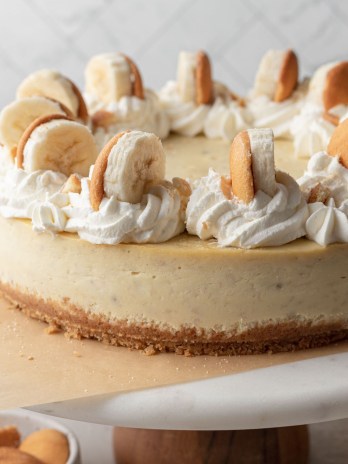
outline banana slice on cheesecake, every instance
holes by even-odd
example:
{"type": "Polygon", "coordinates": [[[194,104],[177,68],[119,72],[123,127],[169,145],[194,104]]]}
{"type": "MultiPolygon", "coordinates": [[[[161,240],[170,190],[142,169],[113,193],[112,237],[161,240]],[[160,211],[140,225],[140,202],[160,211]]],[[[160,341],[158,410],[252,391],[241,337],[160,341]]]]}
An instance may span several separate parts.
{"type": "Polygon", "coordinates": [[[144,99],[144,90],[141,75],[135,63],[126,55],[122,53],[105,53],[93,57],[87,65],[85,73],[86,85],[86,92],[104,103],[118,102],[123,96],[135,96],[140,99],[144,99]]]}
{"type": "Polygon", "coordinates": [[[99,155],[94,167],[90,187],[90,198],[93,209],[97,211],[105,194],[108,197],[115,196],[118,200],[130,203],[139,203],[147,185],[160,183],[164,179],[165,169],[165,157],[162,145],[160,139],[153,134],[137,131],[127,131],[114,136],[106,145],[99,155]]]}
{"type": "Polygon", "coordinates": [[[291,127],[291,132],[294,142],[294,146],[295,156],[307,158],[320,151],[325,151],[336,126],[348,117],[348,61],[342,61],[325,64],[317,69],[314,74],[309,83],[308,93],[298,116],[293,121],[291,127]]]}
{"type": "Polygon", "coordinates": [[[250,129],[239,133],[232,142],[230,153],[230,163],[231,183],[232,193],[245,203],[250,203],[254,198],[256,191],[261,190],[272,198],[276,190],[276,183],[274,159],[274,148],[273,133],[271,129],[250,129]]]}
{"type": "Polygon", "coordinates": [[[41,170],[47,170],[58,171],[68,176],[74,173],[87,176],[91,165],[95,162],[98,154],[97,148],[92,134],[86,126],[75,121],[66,116],[59,114],[54,114],[37,118],[26,130],[20,139],[17,150],[17,167],[29,172],[41,170]]]}
{"type": "Polygon", "coordinates": [[[155,134],[133,130],[119,133],[110,140],[101,151],[88,179],[81,179],[81,194],[69,193],[70,205],[64,209],[68,217],[66,231],[77,232],[81,238],[92,243],[114,245],[120,243],[161,243],[185,231],[185,212],[191,189],[188,183],[183,179],[175,178],[170,182],[165,179],[165,158],[161,141],[155,134]]]}
{"type": "Polygon", "coordinates": [[[186,216],[187,229],[190,234],[197,235],[204,240],[216,238],[220,247],[233,246],[247,249],[268,246],[278,246],[292,241],[305,235],[305,222],[308,217],[308,208],[304,197],[296,181],[286,173],[275,170],[274,159],[274,137],[271,129],[248,129],[238,134],[233,141],[230,148],[230,176],[226,177],[211,169],[207,176],[196,181],[187,207],[186,216]]]}
{"type": "Polygon", "coordinates": [[[17,98],[20,99],[35,96],[44,96],[59,101],[71,111],[74,117],[85,123],[88,121],[88,111],[84,100],[77,86],[69,79],[60,73],[56,71],[48,69],[42,69],[31,74],[21,83],[17,90],[17,98]]]}
{"type": "Polygon", "coordinates": [[[330,120],[331,115],[331,122],[336,125],[338,124],[338,118],[334,119],[334,116],[327,113],[333,108],[338,105],[348,105],[348,61],[344,61],[340,62],[330,63],[320,67],[314,74],[310,82],[309,89],[309,100],[323,107],[326,118],[330,120]]]}
{"type": "Polygon", "coordinates": [[[289,49],[290,50],[269,50],[263,57],[260,63],[255,79],[253,91],[254,96],[266,95],[271,100],[278,103],[283,101],[290,97],[297,85],[298,81],[298,72],[299,74],[297,56],[293,50],[289,49]]]}
{"type": "Polygon", "coordinates": [[[39,117],[53,114],[57,114],[72,117],[71,111],[63,104],[55,100],[46,97],[38,96],[31,97],[28,97],[15,101],[3,108],[0,114],[0,142],[4,145],[11,149],[17,147],[19,140],[28,126],[39,117]]]}
{"type": "Polygon", "coordinates": [[[132,59],[120,52],[100,54],[91,58],[87,65],[85,73],[86,88],[85,95],[91,117],[92,127],[100,148],[116,134],[127,129],[134,129],[156,134],[161,138],[167,137],[169,132],[169,119],[163,110],[158,97],[154,91],[144,88],[140,71],[132,59]]]}
{"type": "Polygon", "coordinates": [[[198,105],[212,104],[214,99],[214,93],[211,69],[210,61],[208,56],[203,50],[196,53],[182,51],[179,55],[177,74],[178,89],[180,97],[183,102],[194,102],[198,105]]]}

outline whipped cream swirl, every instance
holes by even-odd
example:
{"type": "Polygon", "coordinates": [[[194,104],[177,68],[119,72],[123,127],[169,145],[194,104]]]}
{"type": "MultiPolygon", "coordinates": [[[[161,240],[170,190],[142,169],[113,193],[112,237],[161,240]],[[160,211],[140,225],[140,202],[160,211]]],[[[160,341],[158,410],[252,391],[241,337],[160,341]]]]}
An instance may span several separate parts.
{"type": "Polygon", "coordinates": [[[307,169],[298,182],[305,195],[308,197],[312,189],[320,183],[323,187],[328,189],[330,193],[330,197],[326,203],[316,202],[308,205],[310,215],[306,223],[306,233],[308,238],[315,241],[322,246],[337,242],[348,242],[348,170],[339,161],[338,157],[334,157],[330,156],[324,152],[319,152],[312,156],[308,163],[307,169]]]}
{"type": "Polygon", "coordinates": [[[290,139],[291,137],[291,124],[294,117],[299,114],[305,97],[307,84],[306,83],[302,83],[297,90],[293,93],[291,97],[279,103],[272,100],[266,95],[260,95],[255,97],[251,94],[250,98],[247,105],[253,120],[253,127],[260,128],[271,127],[275,137],[290,139]]]}
{"type": "Polygon", "coordinates": [[[3,179],[6,175],[8,171],[9,170],[14,168],[15,167],[14,158],[11,153],[11,151],[7,146],[1,145],[0,146],[0,179],[3,179]]]}
{"type": "Polygon", "coordinates": [[[319,183],[330,191],[330,195],[335,201],[335,203],[339,208],[343,202],[348,199],[348,169],[341,164],[338,157],[333,157],[322,151],[315,154],[309,160],[305,173],[298,181],[301,189],[305,194],[308,197],[312,189],[319,183]]]}
{"type": "Polygon", "coordinates": [[[0,213],[3,217],[26,218],[32,218],[33,210],[36,205],[41,202],[47,202],[53,196],[59,192],[67,179],[65,175],[61,173],[48,170],[43,170],[32,172],[27,172],[22,169],[19,169],[14,167],[8,169],[2,180],[0,188],[0,213]]]}
{"type": "Polygon", "coordinates": [[[161,107],[160,101],[157,96],[153,91],[146,89],[144,100],[134,96],[122,96],[119,101],[107,104],[97,99],[92,95],[86,93],[85,98],[90,114],[93,114],[100,110],[106,111],[114,115],[114,122],[112,122],[105,128],[100,126],[95,132],[95,137],[99,147],[103,147],[110,138],[117,133],[127,129],[135,129],[144,131],[154,133],[161,138],[166,138],[169,133],[169,119],[161,107]]]}
{"type": "Polygon", "coordinates": [[[69,232],[77,232],[81,238],[95,244],[142,243],[158,243],[166,241],[184,231],[185,227],[184,220],[184,210],[181,196],[171,183],[167,182],[153,186],[144,194],[140,203],[134,204],[119,201],[113,196],[102,200],[99,211],[94,211],[91,206],[89,196],[89,179],[85,178],[82,181],[82,190],[80,194],[70,193],[70,205],[62,209],[68,218],[65,230],[69,232]]]}
{"type": "Polygon", "coordinates": [[[252,248],[264,246],[278,246],[292,241],[305,235],[305,222],[308,216],[308,209],[304,198],[295,180],[288,175],[280,171],[276,172],[277,190],[273,198],[259,190],[252,201],[248,205],[235,198],[227,199],[221,189],[221,176],[211,169],[207,177],[202,178],[195,182],[193,192],[187,207],[187,229],[190,234],[194,234],[205,240],[215,237],[221,247],[231,246],[243,248],[252,248]]]}
{"type": "Polygon", "coordinates": [[[180,98],[178,89],[178,85],[176,81],[170,81],[159,91],[159,96],[166,112],[170,120],[170,128],[173,132],[192,137],[202,133],[209,138],[220,138],[232,140],[237,133],[249,127],[250,116],[247,110],[229,97],[227,89],[219,83],[214,84],[215,99],[213,105],[198,105],[194,102],[183,102],[180,98]]]}
{"type": "Polygon", "coordinates": [[[294,146],[295,156],[299,158],[303,157],[306,158],[310,157],[314,153],[326,149],[335,127],[332,123],[324,119],[322,115],[323,111],[323,107],[308,102],[303,107],[299,115],[294,118],[291,124],[290,130],[294,141],[294,146]]]}
{"type": "Polygon", "coordinates": [[[32,222],[33,230],[40,233],[45,232],[49,232],[53,234],[64,231],[67,220],[67,218],[62,209],[69,204],[69,196],[65,193],[57,193],[50,196],[47,194],[45,200],[36,202],[32,208],[32,222]]]}
{"type": "Polygon", "coordinates": [[[341,204],[341,206],[337,209],[334,199],[330,198],[326,204],[319,202],[312,203],[308,205],[309,209],[309,217],[306,223],[306,232],[307,238],[314,241],[323,246],[327,246],[331,243],[335,243],[339,242],[348,243],[348,218],[347,214],[348,210],[348,200],[341,204]]]}

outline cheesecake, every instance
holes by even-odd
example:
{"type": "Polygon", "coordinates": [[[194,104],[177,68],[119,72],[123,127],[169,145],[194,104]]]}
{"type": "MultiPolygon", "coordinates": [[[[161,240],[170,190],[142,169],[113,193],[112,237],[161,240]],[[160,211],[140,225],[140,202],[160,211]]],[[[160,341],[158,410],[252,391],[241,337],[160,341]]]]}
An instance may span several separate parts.
{"type": "MultiPolygon", "coordinates": [[[[348,245],[334,244],[325,248],[303,237],[282,246],[257,248],[252,250],[230,247],[222,248],[214,239],[202,240],[184,232],[163,243],[99,245],[83,240],[75,233],[40,234],[33,232],[30,219],[0,218],[2,239],[0,243],[1,262],[6,264],[0,271],[1,290],[26,314],[63,329],[72,336],[95,338],[112,344],[141,349],[152,348],[156,351],[171,351],[183,354],[242,354],[283,351],[318,346],[346,338],[348,334],[347,296],[347,277],[348,245]]],[[[209,167],[219,170],[225,167],[229,147],[222,141],[209,143],[205,138],[189,139],[175,135],[164,143],[168,163],[166,178],[191,175],[197,179],[206,173],[209,167]],[[188,172],[185,163],[189,152],[190,158],[188,172]]],[[[292,147],[291,142],[281,142],[275,146],[277,164],[296,174],[299,163],[289,164],[292,147]]]]}
{"type": "MultiPolygon", "coordinates": [[[[253,128],[248,116],[250,102],[243,102],[212,80],[209,57],[203,52],[184,52],[179,58],[177,81],[164,87],[156,98],[156,119],[170,121],[172,134],[163,140],[137,123],[114,122],[121,103],[147,105],[140,73],[133,61],[123,54],[100,55],[88,65],[86,98],[69,79],[57,72],[43,70],[30,76],[19,87],[17,99],[0,113],[0,263],[0,289],[24,314],[64,330],[69,336],[92,338],[112,344],[154,353],[166,351],[189,355],[245,354],[286,351],[320,346],[348,338],[348,249],[346,199],[348,127],[340,125],[326,153],[313,156],[312,165],[295,157],[292,140],[274,138],[272,130],[264,127],[253,128]],[[175,126],[181,107],[189,108],[189,125],[175,126]],[[100,86],[96,77],[102,69],[106,86],[100,86]],[[328,222],[331,228],[330,240],[322,240],[328,222]],[[198,130],[192,114],[203,113],[198,130]],[[318,214],[324,217],[317,232],[318,214]],[[227,115],[231,125],[220,125],[227,115]],[[343,199],[336,197],[336,184],[343,199]],[[341,219],[332,223],[332,213],[341,219]],[[337,180],[331,182],[333,169],[337,180]]],[[[267,60],[273,63],[278,78],[272,80],[267,102],[274,109],[300,102],[305,90],[299,88],[297,57],[290,51],[270,55],[267,60]]],[[[261,93],[264,76],[262,72],[255,85],[261,93]]]]}

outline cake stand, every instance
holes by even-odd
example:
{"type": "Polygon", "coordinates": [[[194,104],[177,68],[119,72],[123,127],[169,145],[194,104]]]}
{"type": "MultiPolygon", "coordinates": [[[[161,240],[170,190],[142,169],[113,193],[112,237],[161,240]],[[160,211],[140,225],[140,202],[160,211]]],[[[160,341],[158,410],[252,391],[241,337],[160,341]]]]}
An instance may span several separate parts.
{"type": "MultiPolygon", "coordinates": [[[[36,406],[31,408],[39,412],[72,419],[138,429],[116,429],[116,442],[121,454],[119,462],[127,462],[122,457],[125,449],[142,456],[151,456],[156,443],[156,453],[160,444],[167,450],[180,450],[183,439],[182,433],[189,439],[190,448],[205,448],[207,442],[213,443],[209,451],[217,447],[227,453],[236,453],[235,445],[243,448],[247,440],[246,449],[259,448],[278,448],[278,454],[266,462],[293,463],[307,462],[308,440],[305,424],[348,418],[348,352],[321,357],[304,360],[206,380],[115,395],[102,396],[36,406]],[[171,430],[195,432],[169,432],[171,430]],[[229,432],[203,432],[212,430],[229,432]],[[246,431],[236,435],[238,429],[246,431]],[[283,450],[283,460],[279,454],[283,450]]],[[[222,462],[217,459],[205,462],[222,462]]],[[[133,454],[133,462],[139,462],[133,454]]]]}

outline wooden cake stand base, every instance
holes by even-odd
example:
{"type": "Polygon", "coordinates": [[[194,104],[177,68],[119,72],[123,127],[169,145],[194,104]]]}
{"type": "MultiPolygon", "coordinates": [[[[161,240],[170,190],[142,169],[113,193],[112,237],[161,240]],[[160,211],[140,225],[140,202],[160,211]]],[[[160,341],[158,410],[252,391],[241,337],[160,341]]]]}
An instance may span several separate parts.
{"type": "Polygon", "coordinates": [[[309,438],[307,426],[293,426],[291,427],[230,431],[180,431],[122,428],[115,428],[114,435],[115,456],[118,464],[247,464],[307,464],[309,452],[309,438]]]}

